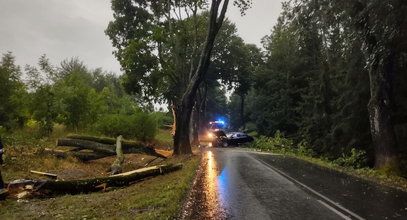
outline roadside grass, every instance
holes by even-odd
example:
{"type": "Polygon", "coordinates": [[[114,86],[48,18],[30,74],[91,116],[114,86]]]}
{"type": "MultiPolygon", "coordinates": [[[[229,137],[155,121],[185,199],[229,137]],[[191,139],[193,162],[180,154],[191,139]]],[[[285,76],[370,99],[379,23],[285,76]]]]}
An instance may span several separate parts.
{"type": "Polygon", "coordinates": [[[279,154],[300,159],[325,167],[373,182],[402,190],[407,192],[407,179],[394,173],[389,173],[383,170],[377,170],[358,164],[359,161],[362,161],[360,153],[355,150],[352,150],[352,155],[345,156],[333,161],[325,157],[316,157],[316,154],[310,149],[306,147],[306,143],[300,143],[299,146],[294,146],[292,141],[283,137],[279,133],[274,138],[264,137],[255,138],[255,142],[243,146],[249,148],[259,151],[279,154]],[[348,163],[343,163],[343,161],[352,161],[348,163]]]}
{"type": "MultiPolygon", "coordinates": [[[[0,201],[0,219],[171,219],[176,218],[180,211],[184,199],[185,199],[200,161],[200,157],[198,153],[197,156],[172,156],[165,160],[159,159],[154,161],[150,165],[177,163],[183,163],[183,169],[171,173],[143,180],[127,187],[107,189],[105,192],[86,194],[57,196],[53,198],[18,200],[9,198],[4,201],[0,201]]],[[[74,158],[59,159],[51,155],[44,155],[37,153],[45,148],[55,148],[55,140],[68,134],[62,126],[48,138],[37,138],[35,128],[24,129],[5,136],[5,164],[1,167],[3,178],[6,182],[17,179],[27,178],[38,179],[46,178],[29,173],[29,170],[35,170],[56,173],[65,179],[92,177],[109,175],[106,169],[114,162],[115,156],[108,157],[84,163],[78,161],[74,158]]],[[[126,154],[125,158],[124,171],[140,168],[155,157],[144,155],[126,154]]],[[[168,137],[170,133],[164,130],[157,145],[165,143],[171,145],[173,140],[168,137]]],[[[166,151],[169,157],[172,152],[166,151]]]]}
{"type": "Polygon", "coordinates": [[[159,129],[159,131],[155,137],[155,138],[154,142],[157,148],[168,150],[172,150],[173,140],[172,134],[170,129],[159,129]]]}

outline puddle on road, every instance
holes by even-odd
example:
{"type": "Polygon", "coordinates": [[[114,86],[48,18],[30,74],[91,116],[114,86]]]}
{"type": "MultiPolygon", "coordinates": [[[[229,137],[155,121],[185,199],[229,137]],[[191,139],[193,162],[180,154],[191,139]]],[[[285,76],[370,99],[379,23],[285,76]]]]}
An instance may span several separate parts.
{"type": "Polygon", "coordinates": [[[182,219],[228,219],[230,216],[226,208],[227,203],[226,199],[228,192],[228,174],[227,169],[223,169],[221,173],[212,151],[208,150],[203,153],[202,165],[194,181],[193,187],[190,194],[183,211],[182,219]]]}

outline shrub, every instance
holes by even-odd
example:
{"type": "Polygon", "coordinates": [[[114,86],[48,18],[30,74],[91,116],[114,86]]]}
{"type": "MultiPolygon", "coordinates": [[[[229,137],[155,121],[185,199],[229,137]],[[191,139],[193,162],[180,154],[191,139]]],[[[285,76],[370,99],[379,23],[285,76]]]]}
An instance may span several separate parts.
{"type": "Polygon", "coordinates": [[[173,123],[173,118],[171,113],[160,112],[151,113],[153,114],[151,115],[154,116],[157,122],[158,126],[172,125],[173,123]]]}
{"type": "Polygon", "coordinates": [[[357,150],[359,149],[352,148],[350,154],[346,155],[344,154],[339,158],[334,161],[334,163],[339,165],[342,166],[356,168],[358,169],[366,166],[367,164],[367,156],[366,151],[362,150],[357,150]]]}
{"type": "Polygon", "coordinates": [[[264,150],[274,151],[285,152],[293,151],[293,143],[290,139],[284,138],[281,132],[277,131],[274,137],[272,138],[264,136],[261,136],[256,139],[252,145],[252,147],[257,148],[264,150]]]}
{"type": "Polygon", "coordinates": [[[309,143],[307,141],[303,140],[298,144],[297,153],[298,154],[303,156],[307,156],[312,157],[316,156],[316,153],[309,147],[309,143]]]}
{"type": "Polygon", "coordinates": [[[141,141],[149,141],[153,139],[157,133],[157,120],[153,115],[142,112],[137,112],[131,115],[117,114],[109,114],[102,116],[96,125],[96,130],[105,135],[115,137],[122,134],[126,138],[135,138],[141,141]]]}
{"type": "Polygon", "coordinates": [[[132,120],[132,121],[134,128],[134,132],[136,139],[140,140],[141,141],[148,141],[153,140],[158,131],[157,128],[157,120],[155,116],[154,118],[154,115],[141,112],[137,112],[139,113],[134,114],[132,120]]]}

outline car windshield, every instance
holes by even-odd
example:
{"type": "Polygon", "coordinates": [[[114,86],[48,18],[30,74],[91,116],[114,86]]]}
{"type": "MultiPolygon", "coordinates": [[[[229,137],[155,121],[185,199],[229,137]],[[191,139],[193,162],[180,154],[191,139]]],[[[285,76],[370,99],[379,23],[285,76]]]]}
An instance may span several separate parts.
{"type": "Polygon", "coordinates": [[[212,130],[216,130],[223,129],[224,125],[225,124],[217,123],[213,123],[215,124],[211,124],[210,129],[212,130]]]}

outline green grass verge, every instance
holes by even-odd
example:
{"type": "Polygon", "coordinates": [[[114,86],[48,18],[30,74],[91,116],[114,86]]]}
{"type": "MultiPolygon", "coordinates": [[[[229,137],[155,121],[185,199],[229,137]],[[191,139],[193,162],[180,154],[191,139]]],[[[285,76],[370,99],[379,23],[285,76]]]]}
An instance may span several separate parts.
{"type": "Polygon", "coordinates": [[[108,192],[74,195],[66,195],[53,198],[18,201],[10,199],[4,201],[0,201],[0,219],[171,219],[176,218],[180,211],[183,199],[185,198],[190,187],[196,170],[199,164],[200,156],[193,156],[191,157],[174,157],[169,159],[168,163],[180,162],[184,165],[182,169],[178,171],[164,175],[155,177],[132,185],[128,187],[116,189],[108,192]]]}
{"type": "Polygon", "coordinates": [[[173,138],[171,134],[171,130],[169,130],[159,129],[159,131],[156,136],[155,139],[155,140],[159,141],[163,143],[167,143],[172,144],[173,140],[173,138]]]}

